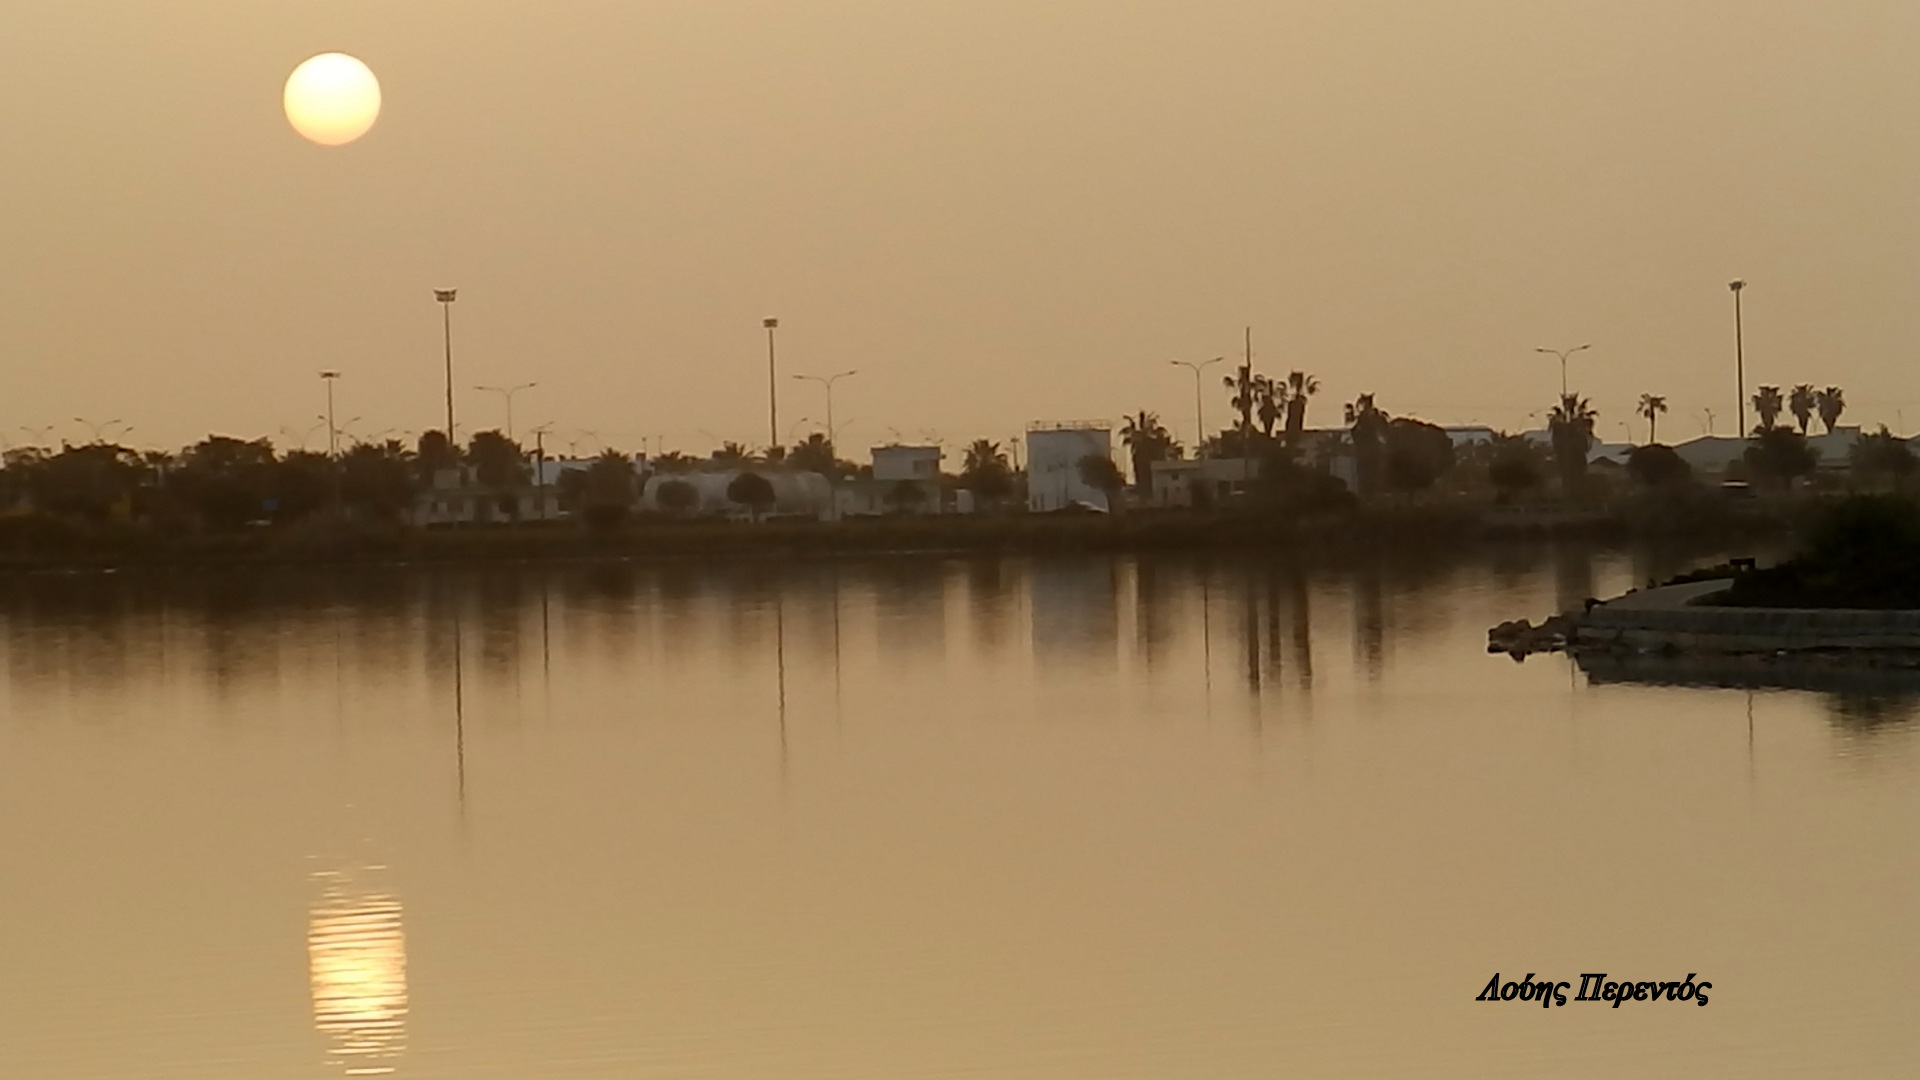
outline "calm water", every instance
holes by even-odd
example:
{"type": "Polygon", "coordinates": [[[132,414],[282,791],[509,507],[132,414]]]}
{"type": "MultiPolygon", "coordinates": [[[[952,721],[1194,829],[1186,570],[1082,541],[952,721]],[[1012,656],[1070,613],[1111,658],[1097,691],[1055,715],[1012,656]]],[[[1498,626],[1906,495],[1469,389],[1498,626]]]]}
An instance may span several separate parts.
{"type": "Polygon", "coordinates": [[[1920,968],[1920,754],[1904,688],[1724,689],[1591,681],[1558,656],[1515,662],[1483,653],[1486,627],[1673,571],[1682,556],[1545,550],[1339,565],[1131,560],[861,563],[379,574],[300,582],[245,578],[43,580],[0,587],[0,1076],[27,1078],[528,1078],[1867,1077],[1912,1075],[1920,968]],[[1712,980],[1711,1005],[1486,1005],[1472,1000],[1492,974],[1712,980]]]}

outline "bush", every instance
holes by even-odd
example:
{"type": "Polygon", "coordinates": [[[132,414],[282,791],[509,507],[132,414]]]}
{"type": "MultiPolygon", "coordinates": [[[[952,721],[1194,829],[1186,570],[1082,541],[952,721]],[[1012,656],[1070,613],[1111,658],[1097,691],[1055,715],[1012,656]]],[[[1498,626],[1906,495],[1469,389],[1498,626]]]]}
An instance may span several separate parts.
{"type": "Polygon", "coordinates": [[[1691,467],[1670,447],[1659,443],[1634,448],[1629,454],[1627,468],[1628,475],[1637,482],[1650,487],[1665,487],[1685,482],[1692,477],[1691,467]]]}
{"type": "Polygon", "coordinates": [[[1899,496],[1855,496],[1833,506],[1816,525],[1803,552],[1785,563],[1738,577],[1727,602],[1739,606],[1820,607],[1874,609],[1920,609],[1920,505],[1899,496]]]}

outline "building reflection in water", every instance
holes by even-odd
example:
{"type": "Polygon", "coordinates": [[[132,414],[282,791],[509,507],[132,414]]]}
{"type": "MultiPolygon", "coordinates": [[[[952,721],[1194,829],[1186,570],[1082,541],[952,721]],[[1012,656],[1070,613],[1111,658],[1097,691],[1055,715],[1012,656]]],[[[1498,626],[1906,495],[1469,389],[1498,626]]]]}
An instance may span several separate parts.
{"type": "Polygon", "coordinates": [[[367,875],[379,872],[377,867],[357,875],[328,871],[314,875],[323,892],[312,909],[308,937],[311,988],[315,1027],[330,1041],[329,1063],[343,1067],[346,1076],[373,1076],[393,1073],[405,1049],[405,1021],[408,1010],[405,948],[400,900],[368,884],[367,875]]]}

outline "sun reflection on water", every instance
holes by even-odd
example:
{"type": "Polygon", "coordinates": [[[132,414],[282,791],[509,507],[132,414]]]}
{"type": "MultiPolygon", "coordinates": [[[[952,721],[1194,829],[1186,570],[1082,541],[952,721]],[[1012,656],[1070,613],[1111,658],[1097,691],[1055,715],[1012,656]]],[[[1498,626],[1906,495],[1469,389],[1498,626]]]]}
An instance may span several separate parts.
{"type": "Polygon", "coordinates": [[[368,1076],[392,1074],[405,1047],[405,1020],[408,1009],[405,950],[401,904],[393,895],[369,887],[348,874],[328,871],[315,874],[324,891],[312,909],[308,938],[311,988],[316,1028],[331,1041],[331,1063],[344,1066],[346,1076],[368,1076]]]}

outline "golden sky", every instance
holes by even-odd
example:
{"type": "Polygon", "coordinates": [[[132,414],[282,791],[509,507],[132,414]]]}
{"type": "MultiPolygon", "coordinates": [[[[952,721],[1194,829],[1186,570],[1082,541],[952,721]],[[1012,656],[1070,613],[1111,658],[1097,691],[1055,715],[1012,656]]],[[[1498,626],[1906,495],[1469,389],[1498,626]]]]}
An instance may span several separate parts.
{"type": "MultiPolygon", "coordinates": [[[[1730,277],[1747,278],[1748,382],[1841,384],[1857,421],[1920,424],[1912,354],[1920,322],[1920,7],[1907,0],[1313,0],[839,0],[242,3],[237,0],[0,0],[0,83],[6,164],[0,171],[0,433],[123,418],[138,444],[306,427],[325,402],[318,369],[340,368],[340,418],[360,434],[437,426],[441,416],[440,320],[430,289],[453,285],[461,428],[502,423],[500,400],[470,386],[540,380],[517,401],[515,423],[707,450],[717,438],[766,441],[763,315],[779,315],[784,371],[862,370],[836,393],[847,448],[899,436],[1007,436],[1031,419],[1109,418],[1147,407],[1191,437],[1192,379],[1165,361],[1234,352],[1248,323],[1262,370],[1313,370],[1325,385],[1309,422],[1335,421],[1339,401],[1370,390],[1390,412],[1518,428],[1558,390],[1557,366],[1532,348],[1594,342],[1572,369],[1614,439],[1641,391],[1669,397],[1663,437],[1698,435],[1705,406],[1733,427],[1730,277]],[[310,146],[280,116],[281,84],[299,61],[329,49],[359,55],[382,79],[386,107],[370,135],[342,150],[310,146]]],[[[782,378],[782,428],[824,415],[818,388],[782,378]]],[[[1224,399],[1208,388],[1209,424],[1225,419],[1224,399]]]]}

